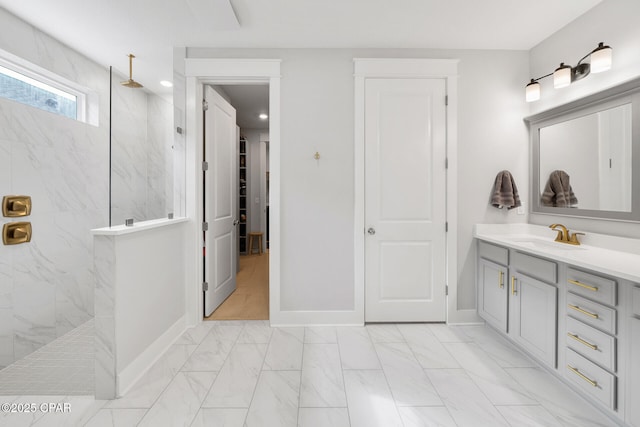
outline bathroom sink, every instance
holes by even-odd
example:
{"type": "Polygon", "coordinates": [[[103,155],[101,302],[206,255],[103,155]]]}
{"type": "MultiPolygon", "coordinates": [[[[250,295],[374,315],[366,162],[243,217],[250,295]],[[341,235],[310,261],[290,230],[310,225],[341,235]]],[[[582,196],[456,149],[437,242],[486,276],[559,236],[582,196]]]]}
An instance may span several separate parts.
{"type": "Polygon", "coordinates": [[[537,249],[542,250],[553,250],[557,251],[561,250],[572,251],[577,251],[584,250],[584,248],[578,245],[567,244],[567,243],[556,242],[552,240],[543,240],[543,239],[531,236],[520,236],[506,237],[505,235],[505,240],[508,240],[512,242],[523,246],[537,249]]]}

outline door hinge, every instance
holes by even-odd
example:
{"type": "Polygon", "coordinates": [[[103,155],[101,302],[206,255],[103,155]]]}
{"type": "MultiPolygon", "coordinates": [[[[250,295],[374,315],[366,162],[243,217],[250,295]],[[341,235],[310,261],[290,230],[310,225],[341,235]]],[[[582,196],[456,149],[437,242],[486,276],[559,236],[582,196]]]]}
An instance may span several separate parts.
{"type": "Polygon", "coordinates": [[[448,226],[448,222],[445,222],[445,232],[448,232],[449,227],[448,226]]]}
{"type": "Polygon", "coordinates": [[[445,106],[448,106],[448,95],[446,95],[445,98],[445,106]]]}
{"type": "Polygon", "coordinates": [[[208,291],[209,290],[209,286],[208,282],[203,282],[202,284],[202,288],[204,292],[208,291]]]}
{"type": "Polygon", "coordinates": [[[203,111],[207,111],[209,107],[208,101],[204,100],[203,99],[202,104],[203,111]]]}
{"type": "Polygon", "coordinates": [[[208,171],[208,169],[209,165],[207,161],[203,161],[202,164],[202,170],[204,171],[208,171]]]}
{"type": "Polygon", "coordinates": [[[202,226],[202,230],[204,231],[208,231],[209,227],[209,226],[208,222],[203,222],[202,226]]]}
{"type": "Polygon", "coordinates": [[[447,285],[445,287],[445,295],[448,296],[449,294],[449,289],[447,285]]]}
{"type": "Polygon", "coordinates": [[[448,163],[448,158],[445,158],[445,169],[448,169],[449,161],[448,163]]]}

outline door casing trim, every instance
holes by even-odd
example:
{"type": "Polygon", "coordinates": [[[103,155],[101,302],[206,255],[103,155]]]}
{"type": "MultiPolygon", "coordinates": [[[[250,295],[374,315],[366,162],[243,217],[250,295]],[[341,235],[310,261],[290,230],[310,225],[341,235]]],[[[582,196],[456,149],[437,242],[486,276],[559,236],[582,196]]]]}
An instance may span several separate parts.
{"type": "Polygon", "coordinates": [[[269,159],[270,181],[270,212],[269,285],[270,319],[272,323],[279,319],[280,307],[280,110],[280,59],[229,59],[185,58],[186,104],[186,214],[190,221],[185,253],[186,276],[186,319],[187,327],[200,323],[203,318],[203,298],[201,274],[203,268],[201,226],[203,221],[203,188],[201,180],[203,155],[202,145],[203,133],[203,120],[201,106],[204,85],[245,84],[269,84],[269,134],[270,154],[269,159]]]}
{"type": "Polygon", "coordinates": [[[354,238],[354,250],[355,312],[364,324],[365,312],[365,153],[365,81],[371,78],[431,78],[444,79],[446,84],[447,105],[446,116],[446,153],[448,164],[446,175],[446,216],[448,224],[448,232],[446,236],[446,285],[448,289],[446,317],[447,324],[465,322],[469,315],[466,310],[457,310],[457,114],[458,106],[457,85],[459,60],[455,59],[391,58],[354,58],[355,98],[355,157],[354,173],[355,183],[354,238]]]}

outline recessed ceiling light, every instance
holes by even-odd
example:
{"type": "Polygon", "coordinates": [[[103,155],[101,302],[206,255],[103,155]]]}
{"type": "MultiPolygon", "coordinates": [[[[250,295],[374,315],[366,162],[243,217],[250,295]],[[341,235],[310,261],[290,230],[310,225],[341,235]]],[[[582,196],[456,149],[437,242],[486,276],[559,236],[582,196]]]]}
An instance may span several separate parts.
{"type": "Polygon", "coordinates": [[[263,113],[261,114],[259,114],[259,118],[263,120],[266,120],[268,117],[268,115],[263,113]]]}
{"type": "Polygon", "coordinates": [[[165,80],[163,80],[159,83],[163,86],[166,87],[173,87],[173,83],[169,81],[165,80]]]}

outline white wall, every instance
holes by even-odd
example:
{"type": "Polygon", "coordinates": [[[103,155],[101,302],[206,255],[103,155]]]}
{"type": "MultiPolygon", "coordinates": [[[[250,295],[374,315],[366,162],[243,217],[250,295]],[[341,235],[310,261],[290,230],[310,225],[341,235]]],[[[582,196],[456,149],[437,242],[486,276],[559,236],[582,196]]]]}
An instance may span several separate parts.
{"type": "Polygon", "coordinates": [[[186,309],[185,304],[185,260],[184,243],[186,236],[185,219],[159,220],[151,229],[142,229],[148,225],[140,222],[137,226],[95,230],[94,257],[96,276],[96,315],[95,320],[96,342],[96,398],[112,399],[126,391],[153,363],[184,330],[186,309]]]}
{"type": "Polygon", "coordinates": [[[397,49],[213,49],[187,48],[187,58],[282,58],[281,103],[282,107],[281,136],[281,249],[281,310],[352,310],[354,306],[354,95],[353,57],[460,58],[458,151],[459,163],[458,273],[459,309],[475,308],[473,224],[479,222],[503,222],[524,221],[526,217],[488,207],[489,197],[495,176],[501,169],[510,169],[514,175],[524,201],[528,198],[528,143],[523,118],[529,112],[522,95],[522,81],[528,78],[527,51],[477,51],[397,49]],[[322,156],[319,162],[312,157],[317,150],[322,156]]]}
{"type": "MultiPolygon", "coordinates": [[[[640,76],[640,56],[637,51],[640,44],[640,26],[637,21],[640,14],[640,2],[636,0],[604,0],[603,2],[542,42],[530,51],[530,77],[537,77],[552,72],[562,61],[574,65],[580,58],[597,46],[598,42],[604,42],[613,48],[613,65],[610,71],[590,75],[586,78],[560,90],[553,89],[551,77],[542,81],[541,100],[530,104],[530,113],[536,113],[588,95],[631,79],[640,76]]],[[[531,215],[530,222],[544,225],[556,222],[562,222],[572,229],[630,237],[640,238],[640,224],[545,215],[531,215]]],[[[524,88],[526,81],[522,83],[521,95],[524,99],[524,88]]]]}

